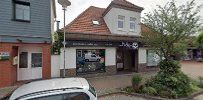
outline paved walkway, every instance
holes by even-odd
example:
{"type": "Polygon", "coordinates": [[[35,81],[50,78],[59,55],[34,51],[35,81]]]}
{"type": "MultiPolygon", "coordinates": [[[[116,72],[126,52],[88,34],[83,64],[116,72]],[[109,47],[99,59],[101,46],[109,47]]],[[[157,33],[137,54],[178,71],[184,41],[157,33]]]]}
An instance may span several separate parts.
{"type": "Polygon", "coordinates": [[[0,88],[0,99],[6,96],[11,93],[11,92],[17,88],[17,86],[12,86],[10,87],[0,88]]]}
{"type": "Polygon", "coordinates": [[[203,78],[203,62],[191,61],[183,61],[182,63],[181,61],[182,68],[181,66],[182,71],[188,75],[193,78],[197,78],[196,79],[200,76],[202,76],[203,78]]]}
{"type": "MultiPolygon", "coordinates": [[[[120,75],[106,76],[101,77],[87,78],[87,79],[94,88],[95,86],[96,92],[97,90],[98,95],[102,95],[108,93],[117,92],[115,91],[120,91],[120,88],[124,88],[128,86],[131,86],[131,80],[132,76],[134,73],[130,74],[124,74],[120,75]]],[[[148,79],[153,75],[155,75],[155,72],[149,72],[151,73],[147,72],[149,73],[138,73],[145,78],[142,79],[148,79]]]]}

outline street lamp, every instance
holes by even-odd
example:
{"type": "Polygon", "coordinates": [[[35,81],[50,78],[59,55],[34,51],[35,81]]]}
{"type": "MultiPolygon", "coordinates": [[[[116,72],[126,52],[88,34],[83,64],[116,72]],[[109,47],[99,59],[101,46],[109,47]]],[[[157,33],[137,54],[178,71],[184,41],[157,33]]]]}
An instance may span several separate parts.
{"type": "Polygon", "coordinates": [[[66,46],[65,37],[65,13],[67,6],[70,6],[71,4],[72,3],[68,0],[58,0],[58,4],[59,2],[60,6],[61,4],[64,12],[64,31],[63,29],[64,33],[64,39],[63,44],[64,48],[63,53],[64,51],[64,66],[63,73],[63,77],[67,76],[66,75],[65,72],[66,74],[65,67],[65,44],[66,46]]]}

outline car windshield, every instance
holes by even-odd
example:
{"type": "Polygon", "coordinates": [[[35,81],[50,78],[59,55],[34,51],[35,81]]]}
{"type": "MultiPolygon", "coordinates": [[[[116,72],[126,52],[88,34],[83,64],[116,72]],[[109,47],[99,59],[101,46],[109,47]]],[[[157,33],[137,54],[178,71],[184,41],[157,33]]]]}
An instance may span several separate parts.
{"type": "Polygon", "coordinates": [[[89,90],[96,98],[96,90],[95,92],[94,86],[93,88],[90,84],[89,86],[89,90]]]}

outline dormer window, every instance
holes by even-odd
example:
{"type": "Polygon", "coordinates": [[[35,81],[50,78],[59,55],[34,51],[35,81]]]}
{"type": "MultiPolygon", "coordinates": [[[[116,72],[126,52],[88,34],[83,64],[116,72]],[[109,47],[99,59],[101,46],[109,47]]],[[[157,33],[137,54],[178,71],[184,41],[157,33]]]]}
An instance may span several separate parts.
{"type": "Polygon", "coordinates": [[[99,21],[98,20],[94,20],[92,21],[93,25],[100,25],[99,21]]]}
{"type": "Polygon", "coordinates": [[[136,19],[137,18],[130,17],[130,31],[135,31],[136,19]]]}
{"type": "Polygon", "coordinates": [[[123,29],[124,27],[125,16],[123,16],[119,15],[118,18],[118,29],[123,29]]]}

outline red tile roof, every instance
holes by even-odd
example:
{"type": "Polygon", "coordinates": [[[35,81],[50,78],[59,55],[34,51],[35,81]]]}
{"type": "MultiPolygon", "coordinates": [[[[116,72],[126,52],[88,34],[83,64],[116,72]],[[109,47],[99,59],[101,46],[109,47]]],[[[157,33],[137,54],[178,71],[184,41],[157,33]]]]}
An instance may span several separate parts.
{"type": "Polygon", "coordinates": [[[91,6],[82,13],[74,20],[68,25],[66,27],[66,32],[73,33],[80,33],[97,34],[110,34],[110,32],[103,18],[102,19],[102,15],[105,10],[104,8],[100,8],[91,6]],[[100,24],[101,25],[93,25],[92,20],[98,20],[100,24]]]}
{"type": "Polygon", "coordinates": [[[133,4],[134,3],[131,3],[125,0],[114,0],[111,2],[118,5],[125,6],[130,8],[134,8],[141,9],[143,10],[143,8],[133,4]]]}
{"type": "Polygon", "coordinates": [[[125,0],[113,0],[110,5],[106,9],[104,8],[100,8],[92,6],[91,6],[82,13],[69,24],[66,27],[66,32],[71,33],[79,33],[94,34],[107,35],[111,33],[106,24],[103,18],[104,14],[108,12],[111,8],[111,6],[118,5],[115,7],[120,7],[124,9],[127,7],[130,11],[130,9],[134,9],[143,10],[143,8],[135,5],[125,0]],[[101,25],[93,25],[92,21],[94,20],[98,20],[100,24],[101,25]]]}

